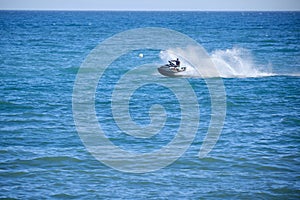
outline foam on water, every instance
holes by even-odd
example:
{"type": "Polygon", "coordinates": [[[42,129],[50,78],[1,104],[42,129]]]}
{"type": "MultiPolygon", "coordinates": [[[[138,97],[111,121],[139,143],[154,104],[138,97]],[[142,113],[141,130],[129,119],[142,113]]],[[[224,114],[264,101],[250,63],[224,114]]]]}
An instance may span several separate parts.
{"type": "Polygon", "coordinates": [[[220,50],[216,50],[211,54],[211,58],[213,62],[218,70],[222,78],[223,77],[254,77],[271,76],[275,75],[270,72],[269,72],[265,69],[263,70],[259,67],[255,65],[250,51],[246,49],[240,48],[231,48],[233,49],[220,50]]]}
{"type": "MultiPolygon", "coordinates": [[[[214,72],[212,76],[216,77],[231,78],[238,77],[242,78],[251,77],[257,77],[272,76],[276,75],[267,70],[263,70],[259,67],[255,65],[250,51],[246,49],[234,47],[235,48],[223,50],[218,49],[212,52],[209,56],[211,60],[215,66],[218,72],[214,72]]],[[[201,63],[201,59],[197,59],[200,61],[196,65],[192,65],[184,58],[198,55],[193,55],[189,54],[188,56],[184,55],[191,51],[184,52],[180,49],[176,48],[177,49],[169,49],[165,51],[160,51],[160,58],[165,62],[173,59],[180,58],[182,66],[187,66],[187,71],[184,72],[183,75],[189,77],[200,77],[198,71],[209,71],[212,69],[207,68],[201,63]]]]}

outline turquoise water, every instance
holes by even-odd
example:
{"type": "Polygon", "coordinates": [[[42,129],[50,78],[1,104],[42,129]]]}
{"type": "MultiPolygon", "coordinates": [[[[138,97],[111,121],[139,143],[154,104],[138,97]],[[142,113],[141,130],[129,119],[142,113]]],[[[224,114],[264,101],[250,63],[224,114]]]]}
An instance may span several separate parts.
{"type": "MultiPolygon", "coordinates": [[[[300,125],[300,47],[299,42],[300,16],[299,12],[106,12],[28,12],[0,11],[0,89],[1,93],[0,100],[0,198],[25,199],[38,199],[42,198],[57,199],[190,199],[208,198],[219,199],[300,199],[300,161],[299,157],[300,137],[299,129],[300,125]],[[72,107],[72,94],[77,73],[86,56],[101,42],[117,33],[130,29],[143,27],[160,27],[172,29],[187,35],[201,44],[207,51],[223,78],[226,94],[226,117],[221,135],[213,150],[204,159],[199,159],[198,153],[209,126],[211,111],[211,100],[205,80],[197,77],[187,79],[195,91],[200,107],[200,123],[196,136],[191,145],[179,159],[170,165],[153,172],[139,174],[122,172],[111,168],[98,161],[89,153],[78,135],[74,122],[72,107]]],[[[129,103],[131,117],[136,123],[144,125],[151,122],[147,112],[152,104],[160,104],[165,107],[167,115],[166,125],[160,134],[150,139],[138,139],[128,136],[121,131],[113,120],[110,99],[114,86],[123,74],[136,66],[149,63],[162,64],[173,55],[166,51],[148,49],[129,53],[115,61],[100,81],[97,90],[95,104],[97,117],[107,136],[114,144],[130,151],[141,152],[152,152],[168,144],[175,135],[180,123],[180,107],[173,92],[156,84],[149,84],[139,88],[133,93],[129,103]],[[143,58],[137,57],[140,52],[144,54],[143,58]]],[[[155,67],[145,75],[161,78],[155,67]]],[[[136,84],[143,84],[143,78],[136,77],[136,84]]]]}

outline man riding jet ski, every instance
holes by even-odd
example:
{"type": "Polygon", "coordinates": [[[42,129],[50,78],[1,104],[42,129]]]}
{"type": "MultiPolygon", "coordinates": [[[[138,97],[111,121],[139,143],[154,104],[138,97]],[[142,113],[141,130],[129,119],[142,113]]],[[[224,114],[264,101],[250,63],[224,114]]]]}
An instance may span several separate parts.
{"type": "Polygon", "coordinates": [[[168,64],[167,64],[158,68],[159,73],[160,73],[165,76],[175,77],[176,76],[181,76],[183,75],[179,72],[182,72],[186,70],[186,67],[184,67],[180,66],[180,62],[178,58],[176,60],[172,60],[168,61],[170,63],[168,64]]]}

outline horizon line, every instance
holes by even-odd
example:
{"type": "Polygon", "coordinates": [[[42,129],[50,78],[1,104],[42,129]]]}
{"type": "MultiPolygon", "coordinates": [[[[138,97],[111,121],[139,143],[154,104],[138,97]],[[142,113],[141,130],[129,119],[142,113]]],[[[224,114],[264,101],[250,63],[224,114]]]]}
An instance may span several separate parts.
{"type": "Polygon", "coordinates": [[[241,9],[242,10],[236,9],[209,9],[205,10],[191,9],[4,9],[0,8],[0,11],[141,11],[145,12],[145,11],[149,12],[154,11],[166,11],[170,12],[174,11],[176,12],[180,11],[185,12],[300,12],[300,9],[291,10],[287,9],[277,9],[271,10],[263,9],[259,10],[253,9],[249,9],[245,10],[241,9]]]}

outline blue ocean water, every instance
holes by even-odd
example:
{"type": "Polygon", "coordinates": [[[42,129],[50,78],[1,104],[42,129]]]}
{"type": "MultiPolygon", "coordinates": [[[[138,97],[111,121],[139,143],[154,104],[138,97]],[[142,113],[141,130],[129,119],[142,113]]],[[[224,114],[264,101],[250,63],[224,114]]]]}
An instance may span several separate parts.
{"type": "MultiPolygon", "coordinates": [[[[300,193],[300,131],[300,78],[300,12],[294,12],[74,12],[0,11],[0,107],[0,198],[21,199],[119,199],[210,199],[300,199],[300,193]],[[208,128],[211,114],[211,100],[205,80],[197,77],[187,79],[195,90],[200,109],[200,124],[195,139],[184,155],[172,164],[157,171],[139,174],[121,172],[111,168],[98,161],[87,151],[76,130],[72,109],[73,88],[78,70],[93,48],[106,39],[129,28],[158,27],[173,29],[187,35],[202,45],[207,51],[223,78],[226,94],[226,117],[221,135],[216,145],[206,158],[199,159],[198,153],[208,128]]],[[[170,142],[175,135],[180,122],[180,107],[173,92],[155,84],[149,84],[139,88],[133,93],[129,105],[132,119],[137,123],[144,124],[151,123],[147,112],[152,104],[162,104],[166,109],[168,117],[163,132],[156,137],[142,140],[127,136],[119,129],[112,118],[110,97],[114,88],[121,76],[135,66],[150,63],[161,64],[174,55],[167,52],[148,49],[143,51],[144,58],[137,57],[140,52],[132,52],[115,61],[107,71],[97,90],[95,105],[98,118],[107,136],[114,144],[131,151],[148,152],[157,150],[170,142]]],[[[149,71],[149,76],[161,77],[157,72],[149,71]]],[[[143,83],[143,78],[136,77],[137,84],[143,83]]]]}

